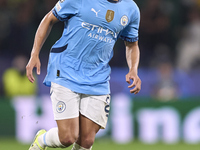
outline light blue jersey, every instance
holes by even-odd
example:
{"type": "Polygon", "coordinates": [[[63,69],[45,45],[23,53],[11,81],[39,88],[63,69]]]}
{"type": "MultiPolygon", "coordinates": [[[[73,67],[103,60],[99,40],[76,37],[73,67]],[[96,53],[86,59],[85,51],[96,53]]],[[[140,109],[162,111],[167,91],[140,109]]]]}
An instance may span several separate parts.
{"type": "Polygon", "coordinates": [[[53,9],[53,13],[59,20],[64,22],[64,30],[62,36],[53,46],[51,50],[48,64],[47,75],[44,81],[44,85],[51,86],[51,82],[54,82],[70,89],[75,92],[92,95],[101,95],[110,94],[110,87],[109,82],[111,70],[109,64],[108,64],[113,56],[113,48],[115,43],[118,38],[131,42],[134,42],[138,40],[138,32],[140,17],[139,9],[133,0],[121,0],[117,2],[110,0],[60,0],[53,9]]]}

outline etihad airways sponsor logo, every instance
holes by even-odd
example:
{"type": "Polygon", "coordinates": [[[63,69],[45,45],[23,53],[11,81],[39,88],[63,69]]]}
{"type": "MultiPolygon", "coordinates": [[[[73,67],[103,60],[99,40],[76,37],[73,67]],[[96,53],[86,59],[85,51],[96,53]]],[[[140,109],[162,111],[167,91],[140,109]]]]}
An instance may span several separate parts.
{"type": "Polygon", "coordinates": [[[99,36],[98,34],[94,34],[90,33],[88,35],[90,38],[97,39],[104,42],[111,43],[113,39],[112,38],[108,38],[104,36],[99,36]]]}
{"type": "Polygon", "coordinates": [[[103,36],[111,35],[114,37],[112,38],[117,38],[117,33],[114,32],[108,29],[106,29],[97,25],[91,24],[86,22],[82,22],[82,27],[92,31],[96,31],[97,32],[92,34],[101,34],[102,32],[103,36]]]}

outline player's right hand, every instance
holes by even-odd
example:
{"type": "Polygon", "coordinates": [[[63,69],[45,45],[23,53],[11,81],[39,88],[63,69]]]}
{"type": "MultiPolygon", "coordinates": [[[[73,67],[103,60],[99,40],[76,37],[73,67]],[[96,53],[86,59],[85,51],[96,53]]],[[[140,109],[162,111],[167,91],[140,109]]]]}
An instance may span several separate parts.
{"type": "Polygon", "coordinates": [[[30,82],[32,83],[36,80],[35,79],[33,76],[33,68],[35,68],[35,66],[37,71],[37,75],[40,75],[40,68],[41,64],[39,58],[39,56],[36,56],[32,55],[26,67],[26,74],[30,82]]]}
{"type": "Polygon", "coordinates": [[[130,71],[126,76],[126,81],[129,85],[130,84],[128,87],[129,88],[131,88],[130,93],[134,93],[135,94],[139,93],[139,92],[141,89],[141,79],[140,79],[135,71],[130,71]],[[131,85],[131,82],[131,79],[133,81],[131,85]]]}

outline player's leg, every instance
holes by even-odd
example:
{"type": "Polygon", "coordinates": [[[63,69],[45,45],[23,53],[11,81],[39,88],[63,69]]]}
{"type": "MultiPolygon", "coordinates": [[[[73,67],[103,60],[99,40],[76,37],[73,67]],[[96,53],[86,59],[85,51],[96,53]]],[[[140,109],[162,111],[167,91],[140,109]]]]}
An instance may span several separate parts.
{"type": "Polygon", "coordinates": [[[67,147],[74,143],[77,140],[78,136],[79,128],[78,121],[79,123],[79,118],[77,117],[78,118],[68,119],[60,120],[56,121],[58,126],[58,127],[53,128],[48,131],[40,136],[38,138],[39,145],[43,148],[48,147],[55,148],[60,147],[65,148],[63,147],[67,147]]]}
{"type": "Polygon", "coordinates": [[[91,149],[92,146],[94,142],[96,133],[98,132],[101,127],[101,126],[95,123],[86,117],[82,115],[80,115],[80,122],[81,126],[79,132],[79,136],[78,140],[75,145],[78,147],[79,145],[79,150],[87,150],[91,149]]]}
{"type": "Polygon", "coordinates": [[[50,129],[48,132],[39,135],[34,141],[35,145],[37,145],[38,146],[32,146],[31,145],[30,150],[42,150],[46,148],[47,147],[54,147],[52,148],[61,147],[67,147],[74,143],[77,140],[79,131],[79,110],[80,94],[75,93],[68,89],[64,87],[54,83],[52,83],[51,90],[51,97],[54,115],[54,119],[56,120],[57,124],[58,127],[50,129]],[[34,147],[38,147],[39,144],[39,149],[34,147]]]}
{"type": "Polygon", "coordinates": [[[73,150],[89,150],[91,149],[94,142],[96,133],[98,132],[100,128],[105,128],[107,123],[108,115],[109,111],[110,97],[109,95],[95,96],[82,95],[82,96],[80,104],[80,112],[81,114],[79,118],[80,119],[79,135],[78,141],[75,143],[72,149],[73,150]]]}
{"type": "Polygon", "coordinates": [[[71,119],[59,120],[57,121],[58,129],[58,136],[61,143],[63,145],[66,147],[70,146],[72,144],[77,141],[79,134],[79,117],[71,119]]]}

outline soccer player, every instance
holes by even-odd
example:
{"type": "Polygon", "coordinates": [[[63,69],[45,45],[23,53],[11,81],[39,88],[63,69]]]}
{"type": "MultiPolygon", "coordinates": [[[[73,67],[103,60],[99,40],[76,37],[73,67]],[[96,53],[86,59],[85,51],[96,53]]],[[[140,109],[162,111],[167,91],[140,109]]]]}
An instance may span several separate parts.
{"type": "Polygon", "coordinates": [[[135,3],[131,0],[60,0],[55,6],[44,18],[38,28],[35,38],[30,60],[27,65],[27,76],[30,82],[34,82],[34,78],[32,74],[33,67],[37,67],[36,71],[39,76],[40,72],[40,66],[39,53],[54,24],[59,21],[64,22],[64,30],[62,36],[52,47],[50,53],[47,74],[43,84],[51,87],[50,93],[53,107],[54,117],[57,123],[57,127],[49,130],[50,131],[40,130],[36,135],[34,141],[28,150],[45,150],[47,147],[60,148],[68,147],[74,143],[72,150],[91,150],[96,134],[100,128],[105,129],[109,112],[110,95],[109,77],[111,70],[108,64],[113,55],[113,47],[117,39],[120,38],[125,41],[126,51],[126,57],[129,68],[129,72],[126,76],[126,80],[129,84],[130,92],[136,94],[141,90],[141,81],[138,75],[139,54],[138,39],[138,32],[140,17],[139,9],[135,3]]]}

